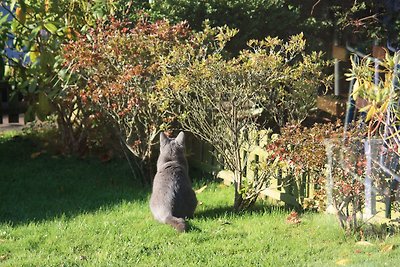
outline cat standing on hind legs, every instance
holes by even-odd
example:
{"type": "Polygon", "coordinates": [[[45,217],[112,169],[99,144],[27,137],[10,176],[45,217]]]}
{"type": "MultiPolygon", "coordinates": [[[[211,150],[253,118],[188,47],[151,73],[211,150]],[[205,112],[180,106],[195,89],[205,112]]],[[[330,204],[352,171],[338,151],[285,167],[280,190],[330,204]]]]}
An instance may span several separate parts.
{"type": "Polygon", "coordinates": [[[157,172],[154,178],[152,192],[150,200],[150,208],[153,215],[156,220],[162,223],[168,224],[175,228],[178,232],[182,232],[186,231],[186,218],[193,218],[194,212],[197,205],[197,201],[195,193],[192,188],[191,182],[188,175],[188,165],[184,154],[185,150],[184,139],[184,133],[180,132],[176,138],[168,138],[164,133],[160,133],[160,154],[157,163],[157,172]]]}

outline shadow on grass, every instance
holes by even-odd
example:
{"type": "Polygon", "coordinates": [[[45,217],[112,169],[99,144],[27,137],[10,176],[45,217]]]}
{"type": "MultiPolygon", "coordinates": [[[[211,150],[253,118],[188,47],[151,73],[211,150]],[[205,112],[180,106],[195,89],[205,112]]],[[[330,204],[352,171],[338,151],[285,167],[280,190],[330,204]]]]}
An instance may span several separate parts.
{"type": "Polygon", "coordinates": [[[257,202],[254,206],[247,210],[238,212],[235,212],[232,206],[221,206],[199,211],[195,213],[195,217],[201,219],[215,219],[223,217],[234,217],[255,214],[269,214],[276,211],[289,211],[292,209],[269,204],[257,202]]]}
{"type": "Polygon", "coordinates": [[[29,139],[19,137],[6,139],[0,137],[0,223],[8,223],[15,225],[46,220],[63,216],[72,217],[82,213],[93,212],[101,208],[106,209],[124,202],[137,201],[146,201],[150,192],[150,188],[144,188],[139,183],[135,182],[127,162],[123,160],[113,160],[104,164],[97,159],[79,159],[72,157],[52,156],[41,150],[29,139]]]}

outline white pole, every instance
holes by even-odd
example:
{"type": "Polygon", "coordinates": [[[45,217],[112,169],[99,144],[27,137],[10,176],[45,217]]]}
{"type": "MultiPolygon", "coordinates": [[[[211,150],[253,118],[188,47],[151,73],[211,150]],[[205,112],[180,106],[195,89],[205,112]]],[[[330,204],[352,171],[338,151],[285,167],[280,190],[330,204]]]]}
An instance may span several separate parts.
{"type": "MultiPolygon", "coordinates": [[[[339,68],[339,61],[336,57],[334,60],[334,93],[337,97],[340,93],[340,86],[339,81],[340,77],[339,68]]],[[[337,42],[336,36],[334,40],[334,45],[337,46],[338,44],[338,40],[337,42]]]]}
{"type": "Polygon", "coordinates": [[[365,211],[364,218],[367,220],[376,214],[376,193],[373,189],[372,172],[372,162],[371,147],[371,143],[368,139],[364,141],[364,145],[366,160],[366,173],[364,185],[365,187],[365,211]]]}
{"type": "Polygon", "coordinates": [[[336,57],[334,60],[334,93],[337,97],[340,93],[340,88],[339,81],[340,77],[339,68],[339,61],[336,57]]]}

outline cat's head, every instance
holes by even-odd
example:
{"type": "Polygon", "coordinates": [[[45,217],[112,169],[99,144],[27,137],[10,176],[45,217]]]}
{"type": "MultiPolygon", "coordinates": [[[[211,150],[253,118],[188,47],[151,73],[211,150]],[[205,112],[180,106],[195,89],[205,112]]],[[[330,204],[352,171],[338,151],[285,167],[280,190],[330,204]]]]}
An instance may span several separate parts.
{"type": "Polygon", "coordinates": [[[185,148],[185,137],[184,132],[180,132],[176,138],[170,138],[166,136],[162,131],[160,134],[160,157],[163,157],[163,161],[175,160],[179,158],[184,158],[185,148]]]}

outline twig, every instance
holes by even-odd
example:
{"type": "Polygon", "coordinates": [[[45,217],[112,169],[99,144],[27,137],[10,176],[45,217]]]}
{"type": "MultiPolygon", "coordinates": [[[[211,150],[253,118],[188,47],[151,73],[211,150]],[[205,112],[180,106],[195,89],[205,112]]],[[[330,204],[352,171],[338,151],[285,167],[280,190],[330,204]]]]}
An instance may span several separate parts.
{"type": "Polygon", "coordinates": [[[311,10],[310,15],[313,15],[314,10],[317,5],[322,1],[320,0],[318,0],[318,1],[313,4],[315,5],[313,5],[311,10]]]}
{"type": "Polygon", "coordinates": [[[15,20],[19,22],[22,26],[30,31],[31,29],[23,24],[15,15],[10,9],[5,6],[3,2],[1,3],[1,7],[7,11],[15,20]]]}

